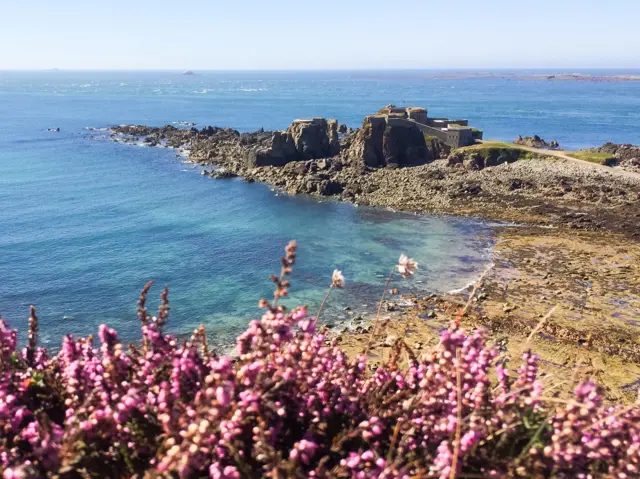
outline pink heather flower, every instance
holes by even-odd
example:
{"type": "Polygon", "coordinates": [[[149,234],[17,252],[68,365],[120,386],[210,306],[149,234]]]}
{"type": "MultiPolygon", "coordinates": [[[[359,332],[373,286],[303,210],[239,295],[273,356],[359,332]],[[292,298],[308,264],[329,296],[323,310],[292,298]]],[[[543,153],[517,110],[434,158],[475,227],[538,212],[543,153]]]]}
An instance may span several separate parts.
{"type": "Polygon", "coordinates": [[[311,334],[315,332],[315,320],[313,319],[306,319],[299,322],[299,327],[302,332],[311,334]]]}
{"type": "Polygon", "coordinates": [[[343,288],[344,286],[345,280],[343,275],[341,271],[337,269],[336,268],[333,272],[332,277],[332,286],[338,288],[343,288]]]}
{"type": "Polygon", "coordinates": [[[218,403],[221,407],[225,407],[228,406],[231,400],[229,392],[228,392],[224,387],[220,386],[216,388],[216,399],[218,403]]]}
{"type": "Polygon", "coordinates": [[[406,278],[414,274],[415,270],[417,267],[417,262],[410,258],[404,254],[402,254],[399,259],[398,263],[396,267],[399,273],[406,278]]]}
{"type": "Polygon", "coordinates": [[[371,450],[367,450],[369,451],[365,451],[361,456],[361,459],[365,461],[372,461],[370,460],[374,459],[375,455],[371,450]]]}
{"type": "MultiPolygon", "coordinates": [[[[53,358],[36,353],[35,365],[28,365],[16,352],[16,334],[0,321],[0,478],[17,479],[61,475],[60,464],[86,464],[87,474],[100,476],[100,464],[111,463],[124,472],[124,460],[103,447],[90,462],[72,452],[78,440],[90,446],[110,444],[125,446],[142,476],[203,477],[208,473],[212,479],[236,479],[261,476],[280,470],[279,458],[286,459],[283,470],[314,479],[335,473],[356,479],[396,479],[421,476],[446,479],[462,471],[474,470],[483,476],[504,479],[517,467],[523,477],[531,471],[543,477],[601,477],[629,479],[640,477],[640,405],[616,405],[604,401],[603,393],[592,380],[580,385],[566,404],[550,404],[537,398],[543,393],[535,355],[527,353],[517,374],[495,364],[497,352],[488,346],[483,330],[466,331],[455,323],[440,335],[440,344],[407,362],[383,360],[373,372],[367,369],[367,355],[347,356],[335,339],[315,332],[305,309],[269,309],[259,321],[252,321],[238,340],[238,357],[218,357],[202,338],[184,342],[163,333],[154,320],[143,326],[143,345],[129,348],[118,342],[116,331],[103,326],[100,330],[101,345],[94,347],[91,340],[66,337],[59,353],[53,358]],[[548,421],[550,433],[539,435],[537,443],[517,459],[508,453],[509,448],[495,448],[498,440],[508,445],[524,444],[520,424],[533,408],[541,414],[531,415],[534,429],[548,421]],[[32,400],[33,386],[42,380],[50,399],[43,408],[32,400]],[[457,461],[453,460],[455,429],[462,425],[457,461]],[[389,465],[385,460],[393,439],[396,445],[389,465]],[[459,406],[464,420],[458,424],[459,406]],[[426,468],[415,466],[417,457],[426,468]],[[331,447],[344,437],[337,449],[331,447]],[[459,401],[458,376],[462,395],[459,401]],[[46,417],[55,408],[56,416],[46,417]]],[[[410,277],[417,265],[403,254],[394,270],[410,277]]],[[[344,280],[337,269],[331,287],[344,280]]],[[[292,250],[286,265],[294,259],[292,250]]]]}
{"type": "Polygon", "coordinates": [[[357,468],[360,463],[361,459],[360,455],[356,453],[350,453],[348,459],[344,460],[341,461],[341,463],[351,469],[353,469],[357,468]]]}
{"type": "Polygon", "coordinates": [[[294,448],[290,451],[289,457],[293,460],[300,459],[303,464],[309,465],[318,447],[316,443],[309,440],[303,439],[295,444],[294,448]]]}
{"type": "Polygon", "coordinates": [[[303,308],[298,308],[292,312],[291,316],[293,321],[296,322],[300,321],[305,318],[307,317],[307,312],[306,307],[301,307],[303,308]]]}
{"type": "Polygon", "coordinates": [[[4,472],[3,475],[3,479],[25,479],[26,477],[24,471],[11,468],[7,468],[4,472]]]}
{"type": "Polygon", "coordinates": [[[232,466],[227,466],[223,469],[222,478],[225,479],[240,479],[240,475],[239,472],[236,467],[232,466]]]}

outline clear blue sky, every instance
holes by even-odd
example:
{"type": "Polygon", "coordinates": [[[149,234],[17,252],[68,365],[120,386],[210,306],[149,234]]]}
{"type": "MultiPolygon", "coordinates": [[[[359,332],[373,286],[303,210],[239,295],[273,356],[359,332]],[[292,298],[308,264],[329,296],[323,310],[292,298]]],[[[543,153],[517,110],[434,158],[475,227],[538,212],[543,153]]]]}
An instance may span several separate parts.
{"type": "Polygon", "coordinates": [[[640,0],[390,0],[270,0],[0,0],[0,69],[34,69],[47,68],[80,69],[342,69],[378,68],[432,68],[599,67],[640,68],[640,0]]]}

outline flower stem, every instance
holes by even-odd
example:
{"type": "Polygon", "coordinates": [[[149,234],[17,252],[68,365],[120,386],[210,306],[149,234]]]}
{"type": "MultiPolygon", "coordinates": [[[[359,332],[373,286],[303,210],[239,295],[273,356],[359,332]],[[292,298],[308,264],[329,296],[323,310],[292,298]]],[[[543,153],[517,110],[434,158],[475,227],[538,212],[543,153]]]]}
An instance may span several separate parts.
{"type": "Polygon", "coordinates": [[[374,324],[374,329],[369,341],[363,353],[363,354],[367,354],[372,347],[375,340],[380,332],[378,331],[379,327],[379,321],[380,315],[386,292],[389,286],[394,273],[396,267],[394,266],[389,275],[385,284],[378,308],[376,318],[374,324]]]}
{"type": "Polygon", "coordinates": [[[378,308],[376,318],[376,322],[379,320],[381,311],[385,296],[391,280],[395,271],[395,265],[394,267],[391,271],[389,276],[387,279],[381,298],[378,308]]]}
{"type": "Polygon", "coordinates": [[[322,312],[331,292],[334,287],[333,283],[329,288],[321,304],[317,314],[314,321],[314,326],[316,325],[321,313],[322,312]]]}

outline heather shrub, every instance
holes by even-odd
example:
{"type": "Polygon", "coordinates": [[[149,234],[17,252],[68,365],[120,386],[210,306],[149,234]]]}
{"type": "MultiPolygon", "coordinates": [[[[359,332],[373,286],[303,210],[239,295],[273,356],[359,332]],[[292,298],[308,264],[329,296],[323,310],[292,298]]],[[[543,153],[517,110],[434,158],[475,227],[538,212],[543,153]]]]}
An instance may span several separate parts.
{"type": "MultiPolygon", "coordinates": [[[[26,347],[18,352],[16,332],[0,321],[0,467],[4,478],[209,477],[217,479],[306,477],[403,478],[478,478],[483,477],[640,478],[640,402],[627,406],[606,404],[593,381],[580,385],[569,400],[546,396],[537,377],[537,356],[527,352],[517,372],[495,364],[497,356],[482,330],[464,331],[455,320],[432,351],[417,357],[401,339],[394,344],[389,359],[374,371],[368,369],[365,353],[351,359],[303,307],[287,311],[277,301],[287,293],[296,250],[294,242],[287,247],[280,276],[272,277],[276,287],[273,301],[260,301],[265,313],[238,338],[234,357],[218,356],[209,349],[203,327],[196,331],[189,341],[181,342],[162,330],[169,316],[168,290],[164,288],[159,314],[150,317],[145,306],[151,282],[141,292],[138,313],[142,333],[140,344],[123,346],[114,330],[100,325],[97,339],[64,337],[60,351],[52,357],[37,344],[37,316],[32,308],[26,347]]],[[[410,277],[416,264],[403,255],[396,271],[410,277]]],[[[343,286],[345,280],[337,270],[332,277],[331,288],[343,286]]]]}

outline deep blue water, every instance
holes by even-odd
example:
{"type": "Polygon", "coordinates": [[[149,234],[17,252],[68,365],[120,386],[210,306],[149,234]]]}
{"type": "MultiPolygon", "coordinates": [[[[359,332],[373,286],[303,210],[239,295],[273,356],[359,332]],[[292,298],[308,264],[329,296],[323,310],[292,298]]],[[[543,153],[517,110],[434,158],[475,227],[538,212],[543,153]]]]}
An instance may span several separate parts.
{"type": "Polygon", "coordinates": [[[356,127],[365,115],[389,103],[425,105],[433,116],[466,117],[489,138],[512,139],[519,134],[538,134],[572,148],[596,145],[608,141],[640,143],[640,83],[533,82],[495,79],[431,80],[403,74],[371,79],[371,74],[338,72],[280,73],[271,72],[203,73],[192,77],[173,72],[0,72],[0,314],[17,327],[26,317],[29,303],[38,306],[43,340],[56,344],[61,333],[93,333],[100,322],[108,322],[129,339],[137,336],[135,304],[139,290],[148,279],[157,279],[153,304],[162,284],[169,283],[172,308],[170,323],[173,331],[186,332],[202,322],[224,342],[257,313],[256,301],[272,291],[267,276],[278,271],[281,250],[290,238],[299,240],[299,262],[293,278],[294,298],[317,308],[334,267],[342,268],[349,287],[333,296],[334,315],[347,303],[357,308],[372,308],[387,273],[402,251],[418,259],[421,272],[409,283],[397,283],[403,290],[412,287],[428,291],[443,291],[463,286],[483,269],[487,261],[487,227],[479,222],[407,215],[343,204],[279,195],[263,185],[205,179],[168,149],[131,147],[96,138],[85,128],[134,123],[158,125],[179,121],[234,127],[242,131],[284,128],[296,117],[331,116],[356,127]],[[60,126],[60,134],[45,131],[60,126]]]}

